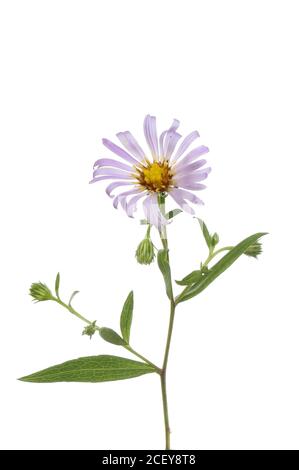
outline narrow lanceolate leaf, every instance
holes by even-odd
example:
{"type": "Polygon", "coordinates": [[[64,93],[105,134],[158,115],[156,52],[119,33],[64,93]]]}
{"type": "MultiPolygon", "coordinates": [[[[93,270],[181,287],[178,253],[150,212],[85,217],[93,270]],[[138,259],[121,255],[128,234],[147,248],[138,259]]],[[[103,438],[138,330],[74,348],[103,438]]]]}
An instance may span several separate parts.
{"type": "Polygon", "coordinates": [[[73,299],[79,292],[80,291],[75,291],[71,294],[68,305],[71,306],[71,303],[73,299]]]}
{"type": "Polygon", "coordinates": [[[206,225],[202,219],[198,218],[196,219],[198,220],[204,237],[207,245],[209,249],[212,247],[212,238],[208,230],[206,225]]]}
{"type": "Polygon", "coordinates": [[[100,382],[120,380],[137,377],[144,374],[155,372],[155,369],[148,364],[120,357],[108,355],[84,357],[62,363],[37,372],[19,379],[21,381],[42,383],[59,382],[100,382]]]}
{"type": "Polygon", "coordinates": [[[104,327],[102,327],[99,332],[101,337],[106,341],[115,345],[123,346],[127,344],[121,337],[121,336],[112,329],[104,327]]]}
{"type": "Polygon", "coordinates": [[[267,233],[257,233],[245,239],[229,251],[221,260],[217,262],[203,278],[197,282],[185,288],[181,294],[177,297],[176,302],[179,303],[187,300],[197,295],[201,292],[210,284],[221,274],[233,264],[245,251],[248,247],[254,243],[261,237],[267,233]]]}
{"type": "Polygon", "coordinates": [[[183,212],[181,209],[172,209],[174,210],[170,210],[165,216],[166,219],[169,220],[173,218],[177,215],[183,212]]]}
{"type": "Polygon", "coordinates": [[[181,280],[179,281],[174,281],[179,285],[188,285],[193,284],[202,280],[203,276],[203,272],[200,270],[196,270],[190,273],[181,280]]]}
{"type": "Polygon", "coordinates": [[[59,294],[60,280],[60,273],[58,272],[56,276],[55,285],[55,291],[57,298],[59,298],[59,294]]]}
{"type": "Polygon", "coordinates": [[[170,268],[168,258],[168,250],[163,249],[158,251],[157,258],[159,268],[164,278],[166,290],[167,295],[170,300],[173,298],[172,286],[170,268]]]}
{"type": "Polygon", "coordinates": [[[121,331],[123,338],[126,343],[129,343],[131,326],[132,322],[133,313],[134,299],[133,291],[131,291],[128,296],[123,306],[123,307],[120,319],[120,325],[121,331]]]}

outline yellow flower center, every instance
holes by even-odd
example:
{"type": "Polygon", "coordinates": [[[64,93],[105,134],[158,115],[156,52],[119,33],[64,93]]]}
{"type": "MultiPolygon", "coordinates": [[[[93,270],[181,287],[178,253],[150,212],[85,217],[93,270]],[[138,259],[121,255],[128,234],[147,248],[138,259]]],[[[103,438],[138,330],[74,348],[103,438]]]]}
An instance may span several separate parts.
{"type": "Polygon", "coordinates": [[[166,160],[162,162],[154,162],[152,163],[146,162],[146,166],[142,166],[142,168],[137,168],[137,178],[139,183],[146,189],[151,191],[160,192],[167,191],[171,183],[172,176],[171,170],[167,161],[166,160]]]}

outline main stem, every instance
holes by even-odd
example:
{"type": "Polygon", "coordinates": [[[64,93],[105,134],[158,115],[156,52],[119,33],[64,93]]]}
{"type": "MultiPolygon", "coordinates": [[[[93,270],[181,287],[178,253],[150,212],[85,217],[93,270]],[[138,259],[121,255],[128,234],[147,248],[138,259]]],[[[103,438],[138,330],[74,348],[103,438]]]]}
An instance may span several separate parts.
{"type": "Polygon", "coordinates": [[[171,434],[169,422],[168,403],[167,397],[166,378],[167,367],[170,347],[173,328],[174,322],[175,308],[175,304],[172,300],[171,304],[169,324],[166,344],[164,356],[164,360],[161,375],[161,386],[163,406],[164,419],[165,433],[165,446],[166,450],[170,450],[170,432],[171,434]]]}
{"type": "MultiPolygon", "coordinates": [[[[168,361],[172,335],[174,323],[175,309],[176,304],[174,299],[173,294],[171,294],[170,305],[170,313],[168,330],[163,363],[160,376],[163,407],[164,420],[165,434],[165,449],[168,450],[170,449],[170,426],[169,422],[168,401],[167,396],[166,377],[168,361]]],[[[168,243],[166,225],[163,225],[160,231],[160,235],[164,250],[168,250],[168,243]]],[[[165,216],[165,196],[161,194],[159,198],[159,204],[162,215],[165,216]]],[[[169,255],[168,257],[168,264],[169,262],[169,255]]]]}

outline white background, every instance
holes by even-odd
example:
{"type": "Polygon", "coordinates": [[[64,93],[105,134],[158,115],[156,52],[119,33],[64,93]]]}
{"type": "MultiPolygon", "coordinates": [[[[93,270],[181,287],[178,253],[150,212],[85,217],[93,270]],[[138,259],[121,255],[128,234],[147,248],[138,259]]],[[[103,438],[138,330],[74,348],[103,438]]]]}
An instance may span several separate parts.
{"type": "MultiPolygon", "coordinates": [[[[1,63],[1,332],[1,447],[8,449],[158,449],[164,446],[162,411],[158,376],[150,375],[126,381],[100,384],[33,384],[16,381],[18,377],[66,360],[87,355],[107,353],[126,355],[123,351],[99,339],[80,336],[84,325],[53,303],[33,305],[27,293],[31,282],[40,280],[53,285],[57,270],[61,271],[62,295],[66,299],[75,288],[81,291],[74,305],[97,324],[117,328],[123,301],[132,287],[136,293],[132,341],[134,347],[161,365],[168,318],[168,305],[157,266],[143,267],[135,263],[134,252],[145,231],[138,222],[113,209],[102,184],[88,185],[94,160],[110,153],[101,146],[101,137],[112,138],[120,130],[131,130],[143,143],[142,124],[145,113],[157,114],[160,131],[167,127],[174,117],[181,120],[184,135],[197,128],[201,134],[201,143],[210,146],[209,162],[213,168],[204,194],[205,207],[198,212],[212,230],[218,230],[223,244],[235,243],[258,230],[271,232],[264,240],[264,252],[258,261],[243,257],[200,296],[178,307],[169,365],[168,384],[173,449],[287,449],[299,447],[299,380],[298,376],[299,340],[297,253],[298,219],[298,20],[297,1],[155,1],[125,0],[93,1],[1,1],[0,22],[1,63]]],[[[176,280],[194,269],[206,255],[198,225],[189,215],[180,215],[169,229],[172,266],[176,280]]]]}

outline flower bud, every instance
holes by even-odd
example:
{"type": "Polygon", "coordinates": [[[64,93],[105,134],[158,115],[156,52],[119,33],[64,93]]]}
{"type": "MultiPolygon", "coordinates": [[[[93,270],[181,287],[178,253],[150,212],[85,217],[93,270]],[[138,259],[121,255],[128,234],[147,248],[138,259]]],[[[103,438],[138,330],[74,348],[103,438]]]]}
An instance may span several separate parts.
{"type": "Polygon", "coordinates": [[[251,245],[245,250],[244,254],[251,257],[257,258],[262,252],[262,244],[259,242],[257,242],[251,245]]]}
{"type": "Polygon", "coordinates": [[[214,247],[218,244],[219,240],[219,235],[216,233],[215,232],[211,238],[211,242],[213,247],[214,247]]]}
{"type": "Polygon", "coordinates": [[[42,301],[53,300],[53,296],[50,290],[47,286],[47,285],[40,282],[38,283],[33,283],[30,288],[29,293],[33,298],[36,302],[42,301]]]}
{"type": "Polygon", "coordinates": [[[97,321],[95,321],[90,324],[87,325],[84,329],[82,333],[82,335],[88,335],[90,338],[90,340],[95,333],[97,329],[96,322],[97,321]]]}
{"type": "Polygon", "coordinates": [[[138,263],[148,265],[152,263],[155,257],[154,246],[150,238],[146,237],[140,243],[137,248],[136,253],[135,255],[138,263]]]}

